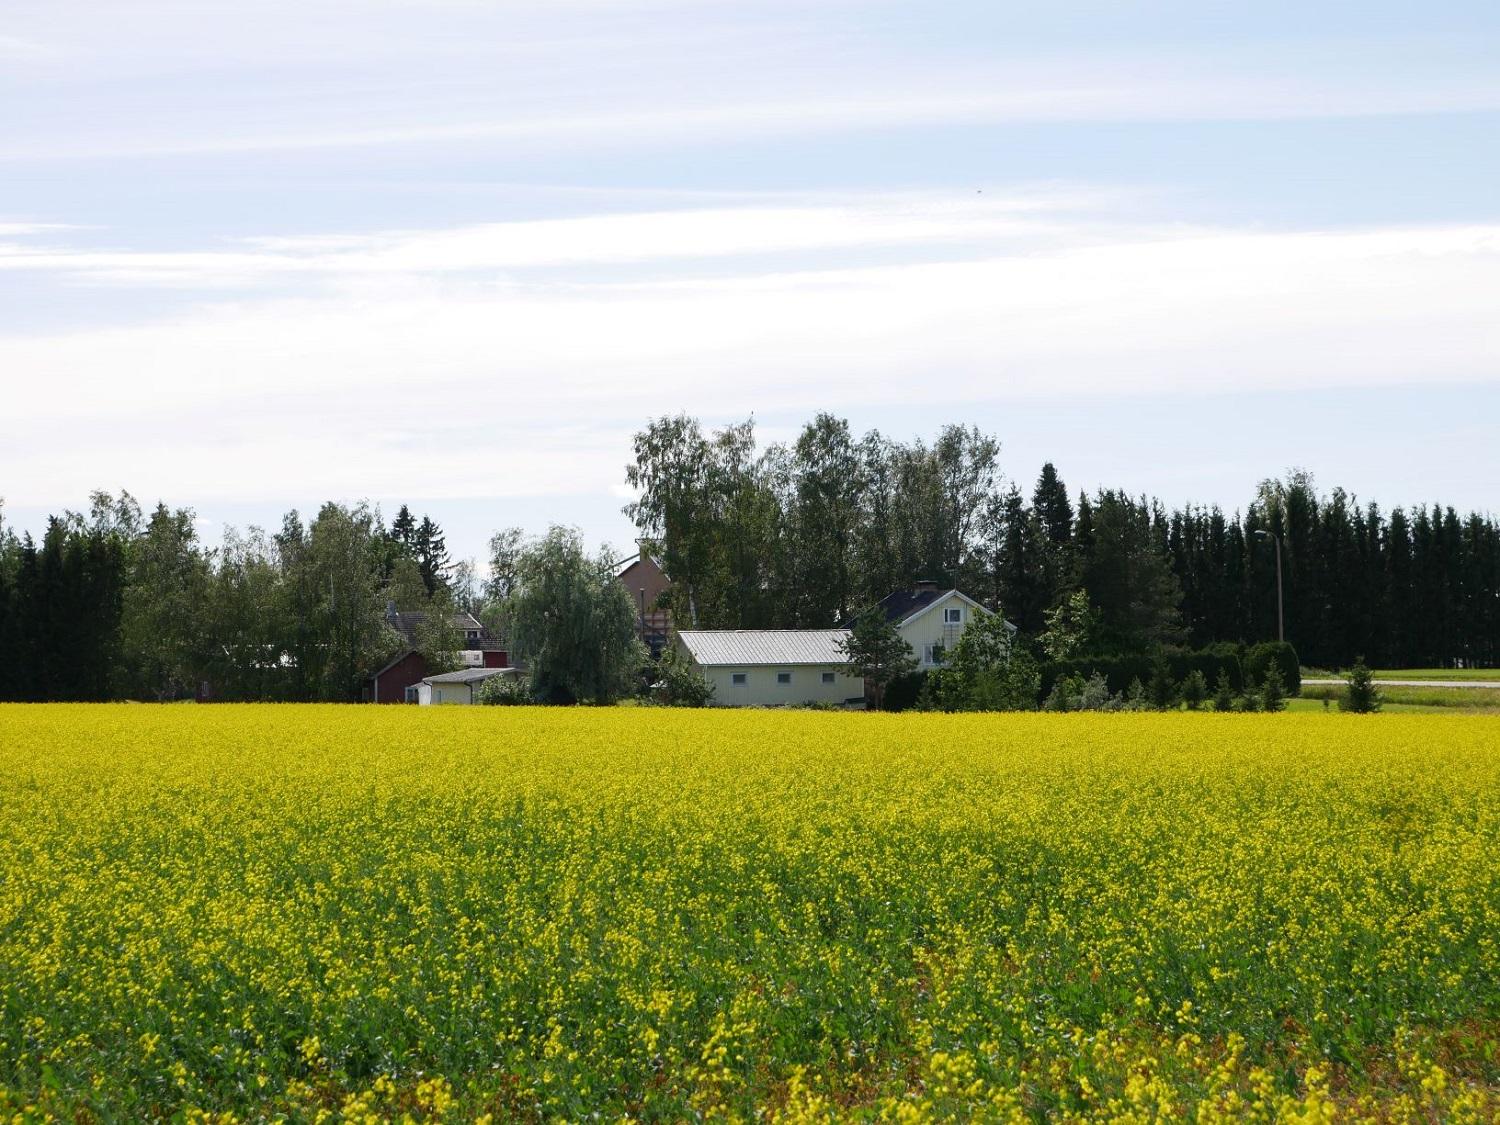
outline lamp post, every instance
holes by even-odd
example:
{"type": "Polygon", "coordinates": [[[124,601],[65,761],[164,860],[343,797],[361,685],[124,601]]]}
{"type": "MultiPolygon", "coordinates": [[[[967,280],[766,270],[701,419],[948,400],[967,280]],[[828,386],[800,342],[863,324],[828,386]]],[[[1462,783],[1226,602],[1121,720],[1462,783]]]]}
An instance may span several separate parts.
{"type": "Polygon", "coordinates": [[[1254,532],[1257,537],[1270,539],[1275,543],[1276,553],[1278,622],[1278,640],[1284,643],[1284,603],[1283,599],[1281,542],[1280,537],[1268,531],[1258,529],[1254,532]]]}

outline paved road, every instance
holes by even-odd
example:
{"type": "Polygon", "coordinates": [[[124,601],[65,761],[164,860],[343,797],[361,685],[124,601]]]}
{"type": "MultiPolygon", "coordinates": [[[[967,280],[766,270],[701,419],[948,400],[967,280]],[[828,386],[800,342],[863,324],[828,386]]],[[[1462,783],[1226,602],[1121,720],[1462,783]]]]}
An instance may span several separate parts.
{"type": "MultiPolygon", "coordinates": [[[[1372,682],[1377,686],[1484,689],[1500,690],[1500,680],[1489,681],[1473,680],[1433,680],[1411,679],[1376,679],[1372,682]]],[[[1310,685],[1344,686],[1348,683],[1345,679],[1305,678],[1300,682],[1305,686],[1310,685]]]]}

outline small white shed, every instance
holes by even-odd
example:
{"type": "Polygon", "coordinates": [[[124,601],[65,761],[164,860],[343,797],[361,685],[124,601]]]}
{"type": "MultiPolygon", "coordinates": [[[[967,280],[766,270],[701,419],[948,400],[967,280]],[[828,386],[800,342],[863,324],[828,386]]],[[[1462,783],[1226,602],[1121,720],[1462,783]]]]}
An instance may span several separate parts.
{"type": "Polygon", "coordinates": [[[499,668],[465,668],[457,671],[425,677],[418,686],[417,701],[420,705],[447,704],[474,704],[477,700],[477,693],[480,685],[494,677],[518,674],[519,669],[512,667],[499,668]]]}

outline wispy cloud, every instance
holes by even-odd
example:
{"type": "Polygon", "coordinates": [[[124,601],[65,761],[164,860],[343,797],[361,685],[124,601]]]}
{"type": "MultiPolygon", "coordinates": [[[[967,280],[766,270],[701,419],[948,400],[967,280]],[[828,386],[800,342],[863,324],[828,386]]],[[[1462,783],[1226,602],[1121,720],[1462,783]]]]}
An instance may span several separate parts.
{"type": "Polygon", "coordinates": [[[40,42],[9,35],[0,35],[0,60],[8,60],[22,62],[52,61],[65,54],[56,47],[40,42]]]}
{"type": "MultiPolygon", "coordinates": [[[[349,251],[350,276],[321,295],[197,305],[139,326],[0,339],[12,423],[0,448],[0,477],[14,482],[15,503],[61,503],[128,466],[139,489],[169,494],[188,471],[198,497],[248,498],[316,488],[329,495],[441,489],[445,495],[607,491],[629,432],[645,415],[678,406],[716,416],[861,403],[897,407],[912,395],[913,379],[956,409],[1023,397],[1398,384],[1430,378],[1494,382],[1500,353],[1492,312],[1500,296],[1500,227],[1480,225],[1307,232],[1077,230],[1050,245],[956,260],[937,252],[955,231],[921,227],[930,259],[835,269],[822,260],[768,270],[753,259],[709,276],[691,268],[666,276],[504,282],[443,271],[475,260],[459,231],[404,234],[395,248],[349,251]],[[528,466],[518,475],[476,471],[488,463],[528,466]]],[[[803,249],[831,244],[806,233],[818,225],[798,212],[695,212],[679,226],[660,216],[641,216],[647,238],[629,234],[630,220],[581,218],[548,230],[563,250],[503,239],[476,252],[481,260],[569,261],[587,245],[631,261],[657,236],[681,253],[695,244],[741,254],[765,236],[803,249]]],[[[864,217],[872,240],[909,234],[899,221],[864,217]]],[[[986,226],[1003,219],[1002,213],[961,209],[950,221],[986,226]]],[[[851,233],[829,236],[847,251],[851,233]]]]}
{"type": "MultiPolygon", "coordinates": [[[[1077,212],[1093,201],[1083,192],[1055,192],[1050,196],[899,194],[876,199],[856,197],[620,213],[472,225],[446,230],[375,232],[363,235],[246,238],[230,249],[163,251],[46,244],[39,239],[0,246],[0,270],[58,274],[96,283],[198,287],[264,285],[299,276],[346,279],[368,275],[416,276],[447,273],[521,271],[544,267],[578,267],[902,247],[929,254],[937,248],[1030,247],[1078,237],[1082,227],[1077,212]]],[[[50,228],[16,226],[12,234],[43,233],[50,228]]]]}
{"type": "Polygon", "coordinates": [[[375,114],[385,122],[318,120],[319,114],[303,112],[268,126],[265,113],[228,119],[170,122],[170,131],[144,123],[127,133],[80,129],[67,134],[0,142],[0,160],[103,159],[311,152],[369,148],[500,143],[530,151],[547,151],[584,143],[606,150],[686,144],[737,136],[749,138],[935,126],[1075,123],[1284,121],[1500,111],[1500,80],[1483,75],[1384,85],[1297,75],[1231,73],[1210,77],[1083,72],[1073,82],[996,80],[990,73],[976,73],[949,89],[892,89],[888,82],[859,91],[813,87],[791,97],[764,94],[685,105],[676,100],[554,113],[521,106],[478,117],[458,106],[431,107],[423,119],[413,120],[410,109],[375,114]]]}

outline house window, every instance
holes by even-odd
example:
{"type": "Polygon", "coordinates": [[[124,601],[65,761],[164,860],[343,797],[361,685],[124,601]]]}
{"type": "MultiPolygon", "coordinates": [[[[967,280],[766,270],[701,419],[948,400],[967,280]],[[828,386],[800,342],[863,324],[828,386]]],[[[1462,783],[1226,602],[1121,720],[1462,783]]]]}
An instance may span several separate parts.
{"type": "Polygon", "coordinates": [[[731,679],[732,685],[745,685],[747,682],[747,673],[733,673],[731,679]]]}
{"type": "Polygon", "coordinates": [[[944,620],[945,624],[954,624],[961,623],[962,619],[962,611],[961,607],[953,607],[944,609],[944,620]]]}
{"type": "Polygon", "coordinates": [[[821,682],[824,684],[834,684],[837,675],[833,672],[823,672],[821,675],[821,682]]]}
{"type": "Polygon", "coordinates": [[[783,685],[790,685],[792,676],[790,672],[777,672],[777,683],[783,685]]]}
{"type": "Polygon", "coordinates": [[[404,688],[404,701],[407,703],[415,703],[419,702],[419,685],[410,685],[404,688]]]}
{"type": "Polygon", "coordinates": [[[926,665],[941,665],[944,661],[946,649],[944,645],[940,643],[924,645],[922,662],[926,665]]]}

